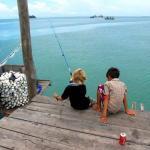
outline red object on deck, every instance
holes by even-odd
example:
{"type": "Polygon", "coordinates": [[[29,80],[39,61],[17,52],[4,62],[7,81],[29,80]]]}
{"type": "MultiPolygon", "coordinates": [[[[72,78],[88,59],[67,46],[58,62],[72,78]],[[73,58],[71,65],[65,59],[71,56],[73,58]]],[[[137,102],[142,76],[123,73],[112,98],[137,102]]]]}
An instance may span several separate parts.
{"type": "Polygon", "coordinates": [[[124,132],[120,133],[120,137],[119,142],[120,145],[124,145],[126,142],[126,133],[122,133],[124,132]]]}

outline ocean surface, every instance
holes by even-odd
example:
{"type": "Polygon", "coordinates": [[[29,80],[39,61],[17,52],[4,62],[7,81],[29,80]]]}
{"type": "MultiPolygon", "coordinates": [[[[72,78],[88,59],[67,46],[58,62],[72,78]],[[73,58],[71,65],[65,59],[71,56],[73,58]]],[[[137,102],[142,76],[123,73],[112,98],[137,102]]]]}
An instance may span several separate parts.
{"type": "MultiPolygon", "coordinates": [[[[86,71],[87,77],[86,86],[87,84],[87,95],[96,98],[96,90],[99,83],[104,83],[106,79],[105,75],[108,68],[113,66],[119,68],[121,73],[120,79],[124,81],[128,88],[128,104],[130,108],[133,101],[137,101],[137,106],[139,109],[140,103],[144,103],[145,110],[150,110],[150,38],[150,17],[116,17],[115,20],[106,20],[98,18],[91,19],[87,17],[78,17],[74,18],[60,18],[30,19],[30,23],[32,42],[32,51],[37,73],[37,78],[42,79],[50,79],[52,86],[46,91],[45,95],[52,96],[54,92],[61,94],[68,83],[70,76],[68,70],[54,34],[53,29],[54,29],[60,42],[71,69],[82,68],[86,71]]],[[[10,52],[18,46],[20,42],[20,34],[19,21],[16,19],[5,19],[0,21],[0,62],[8,56],[10,52]]],[[[8,60],[7,64],[23,64],[21,49],[15,56],[8,60]]]]}

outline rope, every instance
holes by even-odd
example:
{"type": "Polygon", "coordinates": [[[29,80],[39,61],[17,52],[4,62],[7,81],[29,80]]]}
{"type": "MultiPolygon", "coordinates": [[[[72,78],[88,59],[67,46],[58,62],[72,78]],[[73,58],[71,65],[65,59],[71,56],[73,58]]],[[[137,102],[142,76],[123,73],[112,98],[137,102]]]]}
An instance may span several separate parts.
{"type": "Polygon", "coordinates": [[[62,56],[64,57],[65,63],[68,69],[70,76],[72,76],[71,68],[70,67],[64,52],[58,37],[56,33],[53,25],[51,23],[51,27],[54,34],[56,40],[60,49],[62,56]]]}
{"type": "Polygon", "coordinates": [[[4,66],[8,61],[9,59],[14,57],[16,53],[20,50],[21,46],[21,44],[18,44],[20,45],[15,48],[16,49],[10,50],[12,51],[8,54],[10,55],[5,56],[7,57],[3,59],[0,63],[0,67],[4,66]]]}

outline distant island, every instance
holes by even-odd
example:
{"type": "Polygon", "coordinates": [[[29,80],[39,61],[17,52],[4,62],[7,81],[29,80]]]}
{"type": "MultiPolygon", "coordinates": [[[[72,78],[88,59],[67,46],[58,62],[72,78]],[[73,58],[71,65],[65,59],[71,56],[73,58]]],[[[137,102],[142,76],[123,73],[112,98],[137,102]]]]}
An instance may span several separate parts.
{"type": "Polygon", "coordinates": [[[98,15],[92,15],[94,16],[90,16],[90,18],[102,18],[106,20],[114,20],[115,18],[111,16],[105,16],[101,15],[97,16],[98,15]]]}
{"type": "Polygon", "coordinates": [[[29,18],[36,18],[36,16],[32,15],[30,15],[29,18]]]}

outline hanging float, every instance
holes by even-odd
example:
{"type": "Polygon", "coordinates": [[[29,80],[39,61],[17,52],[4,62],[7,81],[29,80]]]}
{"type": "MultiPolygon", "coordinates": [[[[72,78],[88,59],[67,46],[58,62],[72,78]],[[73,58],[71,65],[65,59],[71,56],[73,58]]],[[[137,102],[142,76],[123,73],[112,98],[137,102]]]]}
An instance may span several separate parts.
{"type": "MultiPolygon", "coordinates": [[[[24,72],[25,70],[24,66],[22,65],[5,65],[1,67],[0,68],[0,118],[3,116],[8,115],[15,109],[18,107],[23,106],[29,102],[28,94],[26,77],[24,72]]],[[[50,81],[48,80],[37,80],[37,94],[43,94],[43,92],[48,88],[46,87],[50,86],[50,81]]]]}

